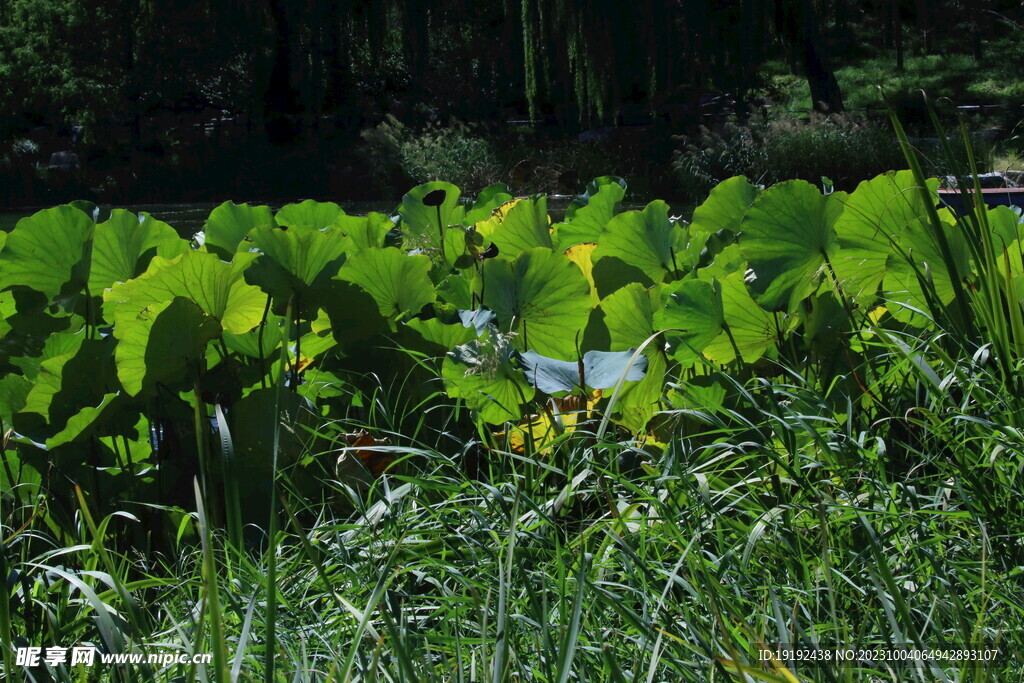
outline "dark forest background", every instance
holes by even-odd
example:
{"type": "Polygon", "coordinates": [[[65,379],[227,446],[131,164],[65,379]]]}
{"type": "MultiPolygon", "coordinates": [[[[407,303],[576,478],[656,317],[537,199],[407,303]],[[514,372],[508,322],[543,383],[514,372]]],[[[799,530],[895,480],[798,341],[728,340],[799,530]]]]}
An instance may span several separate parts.
{"type": "MultiPolygon", "coordinates": [[[[41,205],[80,196],[117,203],[255,198],[388,198],[414,182],[443,174],[474,191],[490,180],[509,182],[517,191],[579,189],[592,172],[630,175],[641,190],[678,197],[679,134],[694,139],[727,123],[744,126],[751,116],[807,117],[807,112],[783,111],[776,73],[795,74],[814,109],[834,115],[849,107],[835,73],[844,66],[879,58],[899,73],[910,58],[965,55],[983,72],[995,46],[1017,41],[1024,15],[1020,2],[1005,0],[774,0],[585,2],[581,0],[420,0],[269,0],[204,2],[189,0],[4,0],[0,13],[0,205],[41,205]]],[[[1021,103],[1005,96],[999,103],[1010,108],[1011,123],[1021,103]]]]}

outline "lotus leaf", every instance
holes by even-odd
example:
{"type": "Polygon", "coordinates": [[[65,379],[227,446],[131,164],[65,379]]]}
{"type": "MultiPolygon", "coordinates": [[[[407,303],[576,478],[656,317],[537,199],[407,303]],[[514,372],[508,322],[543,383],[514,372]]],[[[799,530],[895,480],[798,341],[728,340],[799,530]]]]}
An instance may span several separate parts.
{"type": "Polygon", "coordinates": [[[114,209],[107,221],[96,225],[93,240],[92,260],[89,278],[89,291],[97,295],[117,282],[126,282],[144,272],[153,256],[158,255],[166,259],[174,258],[189,249],[188,242],[180,238],[175,230],[169,225],[153,218],[144,212],[137,216],[125,210],[114,209]]]}
{"type": "Polygon", "coordinates": [[[480,191],[471,207],[467,209],[462,222],[467,225],[473,225],[490,217],[494,210],[510,201],[514,198],[508,187],[505,183],[494,183],[480,191]]]}
{"type": "Polygon", "coordinates": [[[691,224],[695,229],[709,234],[722,233],[738,233],[742,219],[757,197],[760,189],[753,185],[743,176],[736,176],[722,182],[712,189],[707,199],[699,206],[695,208],[691,224]]]}
{"type": "Polygon", "coordinates": [[[598,246],[594,243],[580,243],[569,248],[564,252],[568,258],[579,267],[590,287],[590,293],[591,305],[595,307],[600,303],[600,299],[594,278],[594,264],[592,258],[593,253],[598,246]]]}
{"type": "MultiPolygon", "coordinates": [[[[711,360],[721,363],[726,363],[735,360],[737,348],[743,361],[752,363],[763,356],[775,342],[777,337],[776,328],[772,316],[757,304],[751,296],[744,281],[744,271],[738,270],[717,279],[720,286],[725,322],[729,331],[724,331],[704,348],[703,354],[711,360]]],[[[710,280],[712,276],[701,270],[701,279],[710,280]]]]}
{"type": "Polygon", "coordinates": [[[335,219],[333,226],[340,230],[345,236],[346,240],[345,250],[350,253],[373,247],[384,247],[388,233],[396,226],[390,217],[381,213],[371,212],[364,217],[341,214],[335,219]]]}
{"type": "Polygon", "coordinates": [[[821,270],[826,259],[835,253],[837,246],[835,224],[843,209],[841,202],[844,196],[823,196],[817,188],[806,181],[796,180],[778,184],[763,192],[754,202],[741,222],[740,246],[756,276],[751,286],[759,303],[770,311],[785,308],[795,310],[796,304],[817,289],[821,270]]]}
{"type": "Polygon", "coordinates": [[[459,204],[460,190],[450,183],[436,181],[426,183],[412,189],[405,195],[398,209],[403,233],[414,237],[421,243],[435,248],[439,247],[439,236],[445,227],[452,225],[462,225],[466,210],[459,204]],[[424,205],[424,198],[431,193],[440,190],[444,191],[443,201],[437,207],[424,205]]]}
{"type": "MultiPolygon", "coordinates": [[[[626,286],[602,300],[600,309],[604,312],[604,321],[609,333],[609,347],[613,352],[638,348],[645,343],[654,332],[654,313],[661,307],[660,286],[656,285],[648,289],[637,282],[626,286]]],[[[663,392],[664,376],[667,365],[659,343],[653,341],[644,348],[644,355],[647,359],[646,375],[639,383],[625,385],[620,393],[617,404],[613,409],[619,413],[619,422],[632,432],[640,432],[657,409],[663,392]]]]}
{"type": "MultiPolygon", "coordinates": [[[[919,222],[909,224],[901,233],[898,240],[899,253],[891,253],[886,263],[886,273],[883,285],[887,308],[898,321],[921,327],[927,324],[927,316],[916,311],[927,312],[932,308],[922,280],[926,281],[928,291],[933,290],[939,304],[944,306],[953,301],[955,294],[954,285],[930,223],[919,222]]],[[[952,253],[955,267],[959,273],[968,273],[969,250],[961,231],[948,211],[941,210],[939,214],[943,232],[952,253]]]]}
{"type": "Polygon", "coordinates": [[[630,363],[636,349],[628,349],[624,351],[587,351],[580,363],[551,359],[531,351],[521,354],[521,362],[528,380],[532,385],[544,393],[553,394],[572,391],[580,387],[589,393],[593,390],[613,388],[624,377],[625,381],[636,382],[644,378],[648,362],[647,357],[642,355],[634,362],[630,363]]]}
{"type": "Polygon", "coordinates": [[[208,248],[229,261],[251,229],[261,226],[272,227],[276,224],[269,206],[251,206],[247,204],[237,205],[229,201],[213,209],[204,226],[205,244],[208,248]]]}
{"type": "Polygon", "coordinates": [[[147,272],[129,282],[116,285],[104,293],[104,313],[107,320],[115,323],[115,335],[120,322],[131,319],[141,310],[156,303],[167,302],[176,297],[183,297],[196,303],[204,313],[217,319],[225,330],[241,335],[261,322],[267,298],[257,287],[246,284],[239,272],[213,254],[201,251],[190,251],[171,260],[154,257],[147,272]]]}
{"type": "Polygon", "coordinates": [[[602,176],[590,182],[583,194],[574,199],[567,208],[564,222],[554,225],[554,240],[559,250],[565,250],[577,244],[589,242],[596,243],[609,222],[617,212],[626,191],[626,183],[620,178],[613,176],[602,176]]]}
{"type": "Polygon", "coordinates": [[[642,211],[629,211],[617,215],[608,223],[605,230],[598,239],[598,247],[593,256],[595,261],[608,257],[617,257],[627,264],[639,268],[655,283],[661,283],[667,275],[696,264],[696,259],[685,255],[689,242],[687,232],[668,216],[668,205],[660,200],[654,200],[642,211]]]}
{"type": "Polygon", "coordinates": [[[313,317],[332,278],[336,275],[344,260],[344,252],[349,240],[339,228],[318,229],[299,227],[288,228],[261,226],[252,230],[248,238],[262,254],[255,264],[248,268],[246,278],[251,283],[259,286],[275,298],[279,314],[292,296],[299,302],[301,317],[313,317]]]}
{"type": "MultiPolygon", "coordinates": [[[[858,185],[855,191],[846,198],[844,211],[835,224],[839,248],[832,261],[844,295],[865,306],[873,304],[885,274],[887,261],[893,250],[893,241],[912,225],[927,221],[927,209],[910,170],[883,174],[858,185]]],[[[930,181],[928,190],[933,196],[933,206],[937,199],[937,181],[930,181]]]]}
{"type": "Polygon", "coordinates": [[[207,313],[193,300],[181,296],[146,305],[134,315],[121,317],[115,325],[114,332],[118,342],[115,352],[118,378],[127,393],[133,396],[161,385],[172,387],[188,387],[188,380],[194,373],[199,356],[209,341],[220,335],[221,329],[217,319],[207,313]]]}
{"type": "Polygon", "coordinates": [[[120,388],[114,375],[113,360],[114,340],[109,337],[102,339],[86,339],[84,332],[71,336],[75,338],[69,351],[43,361],[22,412],[40,414],[47,424],[62,427],[69,418],[86,406],[98,404],[105,393],[115,392],[120,388]]]}
{"type": "Polygon", "coordinates": [[[385,319],[392,320],[406,313],[418,313],[422,307],[435,300],[434,288],[429,278],[430,258],[420,254],[406,255],[396,247],[364,249],[348,258],[336,278],[356,284],[373,297],[385,319]]]}
{"type": "Polygon", "coordinates": [[[591,308],[588,283],[577,266],[565,256],[544,248],[524,250],[513,262],[503,257],[484,261],[475,286],[484,304],[496,314],[501,329],[515,332],[514,343],[521,351],[534,350],[543,355],[563,360],[576,357],[576,344],[587,322],[591,308]]]}
{"type": "Polygon", "coordinates": [[[498,248],[501,255],[511,258],[528,249],[536,247],[551,247],[552,243],[547,212],[547,202],[544,196],[530,199],[516,199],[499,207],[489,219],[476,224],[476,231],[486,240],[493,242],[498,248]]]}
{"type": "Polygon", "coordinates": [[[527,381],[523,373],[512,364],[512,348],[505,335],[493,334],[481,339],[471,341],[454,349],[447,354],[442,366],[442,374],[448,394],[453,397],[462,398],[470,409],[477,411],[482,419],[491,424],[499,424],[509,421],[516,421],[522,416],[520,405],[532,399],[536,391],[527,381]]]}
{"type": "Polygon", "coordinates": [[[95,223],[82,212],[69,206],[60,206],[40,211],[33,215],[19,220],[14,230],[9,234],[4,248],[0,253],[0,291],[15,286],[28,287],[52,299],[63,291],[79,292],[88,284],[89,256],[95,223]]]}
{"type": "Polygon", "coordinates": [[[676,360],[686,365],[692,365],[698,361],[704,348],[723,333],[724,312],[721,288],[716,280],[701,280],[689,279],[666,285],[662,291],[663,305],[654,312],[654,325],[656,329],[666,330],[666,340],[670,348],[670,354],[676,360]]]}
{"type": "MultiPolygon", "coordinates": [[[[284,206],[275,214],[274,219],[277,225],[289,228],[302,228],[316,230],[322,229],[330,225],[344,213],[338,205],[332,202],[317,202],[313,200],[306,200],[300,203],[295,203],[284,206]]],[[[262,227],[270,227],[268,224],[262,227]]]]}
{"type": "Polygon", "coordinates": [[[436,318],[425,320],[414,318],[406,324],[421,335],[423,339],[444,349],[449,350],[466,343],[476,338],[477,334],[476,329],[459,324],[446,324],[436,318]]]}

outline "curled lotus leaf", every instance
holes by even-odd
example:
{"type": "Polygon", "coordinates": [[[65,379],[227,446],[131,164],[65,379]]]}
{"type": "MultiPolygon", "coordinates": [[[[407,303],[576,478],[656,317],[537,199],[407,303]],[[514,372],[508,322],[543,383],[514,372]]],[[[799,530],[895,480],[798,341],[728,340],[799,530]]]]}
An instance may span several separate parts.
{"type": "Polygon", "coordinates": [[[442,375],[447,392],[450,396],[463,399],[469,408],[479,413],[481,419],[491,424],[499,424],[509,421],[518,421],[522,415],[521,405],[531,400],[535,394],[535,389],[528,382],[522,371],[513,364],[513,348],[506,335],[490,334],[482,338],[458,346],[447,354],[442,366],[442,375]]]}
{"type": "Polygon", "coordinates": [[[208,217],[203,230],[205,236],[204,243],[208,249],[215,252],[226,259],[230,259],[251,230],[260,226],[276,226],[273,215],[269,207],[244,204],[237,205],[229,201],[215,208],[208,217]]]}

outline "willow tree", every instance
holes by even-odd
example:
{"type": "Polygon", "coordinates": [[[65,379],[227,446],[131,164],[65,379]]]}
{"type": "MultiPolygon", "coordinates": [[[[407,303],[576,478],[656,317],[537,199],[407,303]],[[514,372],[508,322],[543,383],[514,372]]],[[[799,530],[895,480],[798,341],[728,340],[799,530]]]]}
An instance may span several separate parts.
{"type": "Polygon", "coordinates": [[[526,95],[532,116],[553,116],[564,123],[576,117],[584,124],[613,120],[624,108],[647,105],[652,111],[669,98],[683,99],[691,115],[696,113],[701,95],[710,92],[731,92],[741,104],[747,91],[755,84],[757,71],[767,55],[771,34],[793,47],[817,100],[821,99],[833,110],[841,109],[841,98],[830,71],[812,0],[737,0],[730,2],[667,0],[634,0],[628,3],[599,3],[583,0],[517,0],[522,29],[526,95]]]}

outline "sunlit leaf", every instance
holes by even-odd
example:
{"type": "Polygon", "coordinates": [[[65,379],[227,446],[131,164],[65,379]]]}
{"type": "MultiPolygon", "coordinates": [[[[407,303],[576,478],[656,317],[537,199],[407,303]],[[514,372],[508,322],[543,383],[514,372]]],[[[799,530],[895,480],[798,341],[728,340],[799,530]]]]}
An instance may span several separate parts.
{"type": "Polygon", "coordinates": [[[690,262],[683,257],[688,245],[688,233],[668,216],[668,206],[664,201],[654,200],[642,211],[627,211],[612,218],[598,240],[598,247],[593,256],[595,261],[607,257],[616,257],[629,265],[640,269],[655,283],[663,282],[667,274],[682,270],[695,264],[695,259],[690,262]]]}
{"type": "Polygon", "coordinates": [[[393,247],[364,249],[348,258],[336,278],[356,284],[373,297],[385,319],[393,319],[406,313],[416,313],[435,298],[434,288],[429,278],[430,262],[428,256],[413,254],[408,255],[393,247]]]}
{"type": "Polygon", "coordinates": [[[60,206],[42,211],[20,220],[15,228],[8,236],[4,248],[0,253],[0,291],[16,285],[27,287],[42,293],[51,300],[63,291],[81,291],[88,283],[89,256],[94,224],[84,213],[69,206],[60,206]]]}
{"type": "Polygon", "coordinates": [[[796,180],[778,184],[759,195],[742,220],[739,244],[757,278],[750,284],[759,303],[768,309],[794,308],[796,303],[817,289],[825,260],[837,249],[835,224],[844,209],[838,195],[823,196],[816,187],[804,181],[796,180]]]}
{"type": "Polygon", "coordinates": [[[563,255],[544,248],[535,248],[523,252],[513,261],[503,258],[490,259],[484,262],[476,284],[484,304],[496,314],[500,329],[514,332],[514,344],[522,351],[533,350],[550,357],[564,360],[576,357],[576,344],[587,322],[591,308],[589,285],[578,267],[563,255]]]}
{"type": "Polygon", "coordinates": [[[260,226],[269,227],[276,225],[270,208],[266,206],[251,206],[247,204],[237,205],[229,201],[213,209],[203,228],[207,248],[217,253],[226,260],[231,258],[245,237],[252,229],[260,226]]]}
{"type": "Polygon", "coordinates": [[[158,255],[166,259],[174,258],[189,249],[188,241],[180,238],[172,226],[155,219],[143,212],[137,216],[121,209],[113,209],[109,219],[95,227],[89,285],[90,292],[96,294],[118,282],[126,282],[144,272],[153,256],[158,255]]]}

